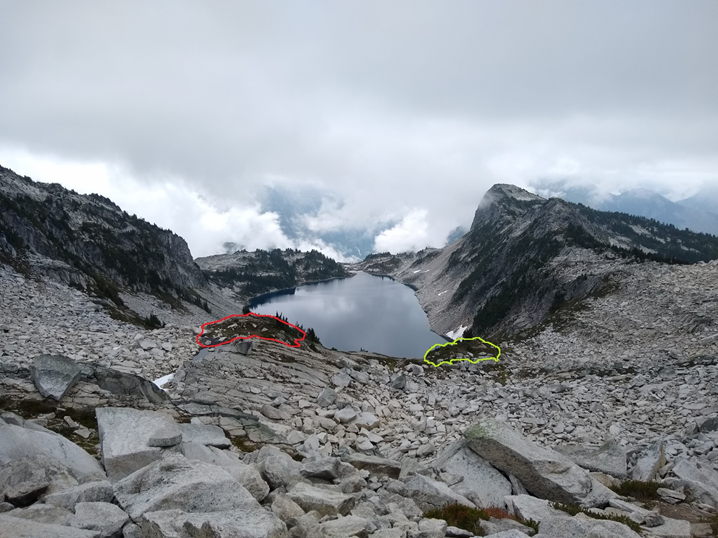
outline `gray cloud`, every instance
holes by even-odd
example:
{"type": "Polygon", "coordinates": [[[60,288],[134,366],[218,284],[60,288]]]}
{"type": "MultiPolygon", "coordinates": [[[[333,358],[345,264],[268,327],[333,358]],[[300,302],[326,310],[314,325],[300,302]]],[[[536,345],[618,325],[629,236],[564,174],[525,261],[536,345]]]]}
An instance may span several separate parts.
{"type": "MultiPolygon", "coordinates": [[[[606,191],[646,185],[673,196],[691,195],[702,183],[718,182],[718,99],[718,35],[714,28],[718,7],[713,1],[559,2],[341,2],[173,2],[0,2],[0,156],[21,152],[56,161],[103,162],[125,170],[114,178],[116,191],[129,176],[140,186],[180,184],[235,220],[250,212],[258,223],[274,221],[259,206],[267,185],[326,193],[326,201],[305,217],[309,232],[332,224],[347,229],[371,229],[381,243],[397,249],[441,245],[452,228],[469,224],[482,193],[495,181],[528,185],[540,178],[573,178],[603,185],[606,191]]],[[[149,220],[164,218],[181,222],[181,215],[166,217],[167,209],[138,204],[149,220]]],[[[228,225],[211,244],[235,240],[228,225]]],[[[69,182],[67,177],[35,177],[47,181],[69,182]]],[[[266,235],[283,244],[273,227],[266,235]]]]}

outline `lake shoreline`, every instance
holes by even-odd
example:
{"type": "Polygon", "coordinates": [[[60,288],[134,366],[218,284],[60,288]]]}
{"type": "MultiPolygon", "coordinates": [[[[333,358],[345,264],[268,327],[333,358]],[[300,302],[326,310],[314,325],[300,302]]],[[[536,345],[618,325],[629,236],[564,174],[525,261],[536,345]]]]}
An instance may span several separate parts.
{"type": "Polygon", "coordinates": [[[348,275],[328,278],[328,279],[306,281],[290,288],[279,289],[264,293],[248,299],[246,305],[250,307],[257,306],[263,304],[267,299],[277,295],[288,294],[292,291],[302,286],[316,284],[327,283],[335,280],[346,279],[354,277],[359,272],[353,272],[348,275]]]}
{"type": "Polygon", "coordinates": [[[276,290],[253,297],[248,303],[249,311],[264,315],[275,315],[279,313],[300,325],[313,328],[325,346],[348,352],[359,352],[363,349],[387,356],[422,359],[425,352],[434,344],[452,342],[446,336],[433,332],[412,287],[398,281],[389,275],[379,275],[361,271],[351,271],[346,277],[328,279],[320,282],[311,282],[282,290],[276,290]]]}

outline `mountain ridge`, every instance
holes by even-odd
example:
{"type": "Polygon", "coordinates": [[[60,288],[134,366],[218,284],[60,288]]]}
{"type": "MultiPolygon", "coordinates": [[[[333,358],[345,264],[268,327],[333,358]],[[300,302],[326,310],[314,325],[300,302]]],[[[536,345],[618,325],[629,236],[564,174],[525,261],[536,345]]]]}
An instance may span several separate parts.
{"type": "Polygon", "coordinates": [[[442,334],[453,333],[459,327],[470,327],[471,334],[490,336],[495,333],[516,333],[535,326],[564,304],[580,301],[601,290],[621,264],[653,260],[670,263],[694,263],[718,258],[718,237],[685,231],[644,218],[596,210],[556,198],[546,199],[514,186],[499,184],[488,190],[477,209],[470,231],[455,243],[442,249],[427,249],[414,254],[374,256],[355,266],[369,272],[387,274],[413,286],[434,330],[442,334]]]}
{"type": "Polygon", "coordinates": [[[151,323],[157,325],[190,315],[196,323],[208,322],[210,315],[221,316],[239,312],[250,298],[261,294],[302,284],[347,275],[341,265],[316,251],[301,253],[293,250],[241,252],[194,259],[185,240],[180,236],[126,212],[108,198],[97,194],[81,195],[60,185],[37,182],[0,166],[0,260],[27,275],[47,277],[82,290],[119,318],[141,324],[151,323]],[[240,276],[231,261],[250,266],[240,276]]]}
{"type": "Polygon", "coordinates": [[[239,300],[245,301],[269,292],[296,287],[303,284],[350,276],[343,265],[315,250],[304,252],[294,249],[275,249],[268,251],[258,249],[251,252],[244,250],[236,251],[231,254],[221,254],[197,258],[195,260],[208,280],[219,287],[231,290],[239,300]]]}
{"type": "Polygon", "coordinates": [[[601,211],[620,212],[656,220],[666,224],[671,224],[680,229],[688,229],[695,232],[718,235],[718,193],[716,189],[704,188],[695,195],[675,202],[652,190],[644,188],[629,189],[618,194],[604,193],[599,192],[598,187],[589,183],[575,185],[562,181],[539,181],[533,185],[540,193],[548,192],[567,201],[582,204],[601,211]]]}
{"type": "Polygon", "coordinates": [[[181,304],[181,300],[207,308],[199,292],[208,288],[208,283],[193,259],[186,241],[173,232],[156,226],[124,211],[110,200],[97,194],[80,195],[59,185],[35,182],[0,166],[0,256],[3,261],[27,273],[39,273],[76,287],[105,301],[114,309],[129,314],[121,295],[123,290],[153,295],[169,303],[181,304]]]}

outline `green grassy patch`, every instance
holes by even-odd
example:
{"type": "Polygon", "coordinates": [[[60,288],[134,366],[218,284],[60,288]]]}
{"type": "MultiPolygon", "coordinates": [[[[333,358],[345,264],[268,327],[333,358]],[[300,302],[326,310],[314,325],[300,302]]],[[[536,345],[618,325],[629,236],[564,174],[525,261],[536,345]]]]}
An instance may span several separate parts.
{"type": "Polygon", "coordinates": [[[448,525],[460,528],[481,536],[483,535],[483,531],[479,525],[480,520],[488,520],[490,516],[481,509],[472,508],[459,504],[450,504],[440,508],[427,511],[423,515],[424,518],[438,519],[445,520],[448,525]]]}
{"type": "MultiPolygon", "coordinates": [[[[220,343],[227,343],[239,337],[244,338],[255,336],[265,339],[273,339],[295,347],[295,341],[303,338],[302,333],[288,324],[287,319],[283,317],[284,322],[269,316],[254,315],[245,317],[241,316],[233,316],[226,320],[205,324],[202,335],[200,338],[206,346],[212,341],[216,340],[220,343]]],[[[301,344],[309,345],[308,340],[302,340],[301,344]]],[[[309,328],[304,332],[309,333],[309,328]]],[[[278,319],[281,314],[276,315],[278,319]]]]}
{"type": "Polygon", "coordinates": [[[363,356],[367,359],[371,360],[375,360],[380,363],[387,367],[393,373],[399,365],[399,359],[389,357],[367,356],[363,356]]]}
{"type": "Polygon", "coordinates": [[[249,453],[259,449],[261,445],[253,442],[244,437],[230,436],[230,440],[234,446],[244,453],[249,453]]]}
{"type": "Polygon", "coordinates": [[[620,495],[634,498],[637,500],[645,502],[659,500],[660,498],[657,492],[658,488],[663,487],[658,482],[652,481],[647,482],[634,480],[627,480],[617,486],[611,487],[612,490],[620,495]]]}
{"type": "Polygon", "coordinates": [[[70,408],[59,411],[57,402],[48,398],[40,399],[29,399],[17,400],[0,397],[0,411],[11,411],[26,420],[31,420],[43,415],[55,414],[55,418],[47,418],[46,428],[70,440],[94,456],[100,456],[96,446],[99,442],[99,437],[97,431],[97,423],[94,409],[89,408],[83,409],[70,408]],[[73,429],[63,420],[64,416],[68,416],[78,424],[91,430],[91,434],[87,439],[75,434],[73,429]]]}
{"type": "Polygon", "coordinates": [[[457,361],[461,359],[465,359],[473,363],[484,362],[482,359],[498,359],[500,352],[499,348],[477,337],[470,338],[458,338],[452,342],[434,345],[424,356],[424,362],[436,366],[444,363],[451,364],[451,361],[457,361]]]}
{"type": "Polygon", "coordinates": [[[640,535],[642,530],[638,524],[626,516],[611,515],[601,514],[594,512],[589,509],[584,508],[578,505],[557,503],[549,503],[550,506],[558,510],[564,511],[572,516],[582,513],[594,519],[615,521],[623,524],[627,526],[640,535]]]}
{"type": "Polygon", "coordinates": [[[480,424],[476,424],[467,429],[464,433],[464,437],[469,440],[473,439],[477,439],[486,438],[490,437],[490,433],[488,429],[480,424]]]}
{"type": "Polygon", "coordinates": [[[423,515],[424,518],[439,519],[446,521],[449,526],[454,526],[473,533],[478,536],[484,536],[484,532],[479,523],[480,520],[488,521],[491,519],[510,519],[532,528],[538,533],[539,523],[533,520],[525,520],[513,516],[501,508],[494,507],[490,507],[483,509],[472,508],[459,504],[448,504],[440,508],[427,511],[423,515]]]}
{"type": "Polygon", "coordinates": [[[107,312],[111,318],[120,321],[126,322],[145,329],[152,330],[158,328],[164,327],[164,325],[157,317],[154,313],[145,318],[140,316],[128,309],[112,306],[106,308],[107,312]]]}

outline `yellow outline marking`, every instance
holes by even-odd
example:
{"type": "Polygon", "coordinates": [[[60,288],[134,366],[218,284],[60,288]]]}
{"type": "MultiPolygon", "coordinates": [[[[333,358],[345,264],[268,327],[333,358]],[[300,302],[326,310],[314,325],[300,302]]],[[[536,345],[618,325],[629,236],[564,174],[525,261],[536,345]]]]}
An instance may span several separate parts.
{"type": "Polygon", "coordinates": [[[493,360],[497,363],[501,353],[500,347],[479,337],[474,337],[470,338],[458,338],[451,342],[444,344],[435,344],[424,354],[424,361],[432,366],[437,367],[443,364],[453,364],[454,361],[467,361],[473,364],[475,364],[480,361],[493,360]],[[438,347],[444,347],[450,345],[455,345],[460,341],[466,340],[467,341],[476,339],[497,349],[498,351],[496,357],[482,358],[474,360],[467,358],[462,358],[452,359],[449,361],[442,361],[438,364],[435,364],[427,359],[427,355],[434,349],[438,347]]]}

